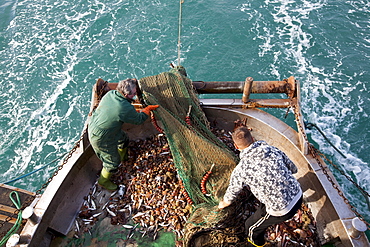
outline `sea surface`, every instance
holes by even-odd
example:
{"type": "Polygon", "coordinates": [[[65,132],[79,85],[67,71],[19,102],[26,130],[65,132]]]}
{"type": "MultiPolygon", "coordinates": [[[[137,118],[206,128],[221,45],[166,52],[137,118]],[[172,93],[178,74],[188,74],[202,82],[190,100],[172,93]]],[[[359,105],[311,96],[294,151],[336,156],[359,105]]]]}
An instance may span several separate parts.
{"type": "MultiPolygon", "coordinates": [[[[333,160],[335,164],[369,193],[370,189],[370,123],[369,119],[370,109],[369,91],[370,73],[370,0],[265,0],[235,1],[185,0],[181,6],[179,1],[161,0],[146,1],[100,0],[0,0],[0,182],[6,182],[51,163],[40,171],[10,184],[35,192],[54,172],[58,162],[53,162],[71,149],[79,138],[89,111],[92,85],[99,78],[113,82],[132,77],[139,78],[167,71],[170,63],[178,64],[178,52],[180,48],[180,62],[187,70],[189,77],[194,80],[227,81],[243,81],[250,75],[256,80],[280,80],[293,76],[301,82],[303,115],[306,121],[317,125],[346,158],[332,148],[317,130],[308,130],[309,137],[322,152],[333,160]]],[[[343,176],[337,170],[333,170],[347,197],[362,215],[370,223],[370,210],[364,195],[343,176]]]]}

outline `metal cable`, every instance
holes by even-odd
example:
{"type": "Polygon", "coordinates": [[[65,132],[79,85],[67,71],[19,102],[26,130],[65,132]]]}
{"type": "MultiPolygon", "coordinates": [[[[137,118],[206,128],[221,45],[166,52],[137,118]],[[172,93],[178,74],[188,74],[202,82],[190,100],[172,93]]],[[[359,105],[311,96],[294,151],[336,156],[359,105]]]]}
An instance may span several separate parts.
{"type": "Polygon", "coordinates": [[[43,166],[42,167],[32,171],[26,174],[20,176],[16,178],[6,182],[3,183],[5,184],[9,184],[16,181],[31,175],[34,173],[35,173],[45,168],[62,158],[67,154],[69,153],[67,152],[65,152],[65,153],[57,157],[57,158],[43,166]]]}
{"type": "Polygon", "coordinates": [[[326,136],[324,133],[316,124],[305,122],[305,127],[311,130],[312,130],[312,127],[315,127],[328,143],[344,158],[347,158],[334,144],[330,142],[330,141],[326,136]]]}
{"type": "Polygon", "coordinates": [[[180,0],[179,12],[178,29],[178,42],[177,46],[178,58],[178,64],[176,65],[180,66],[180,62],[181,48],[181,33],[182,17],[182,5],[184,2],[184,0],[180,0]]]}

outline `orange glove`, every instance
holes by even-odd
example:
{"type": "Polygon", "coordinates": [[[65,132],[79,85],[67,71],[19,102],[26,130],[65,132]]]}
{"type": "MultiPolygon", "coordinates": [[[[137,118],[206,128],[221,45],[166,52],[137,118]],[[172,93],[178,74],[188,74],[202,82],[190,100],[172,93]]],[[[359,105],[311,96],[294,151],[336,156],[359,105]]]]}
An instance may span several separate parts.
{"type": "Polygon", "coordinates": [[[154,110],[160,106],[158,105],[149,105],[143,109],[142,112],[148,115],[148,116],[150,115],[150,111],[154,110]]]}

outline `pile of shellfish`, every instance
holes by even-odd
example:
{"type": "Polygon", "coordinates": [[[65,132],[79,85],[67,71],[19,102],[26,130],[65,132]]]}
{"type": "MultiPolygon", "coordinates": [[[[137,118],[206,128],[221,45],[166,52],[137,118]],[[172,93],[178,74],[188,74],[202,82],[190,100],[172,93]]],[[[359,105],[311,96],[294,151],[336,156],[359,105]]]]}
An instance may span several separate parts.
{"type": "MultiPolygon", "coordinates": [[[[184,236],[183,228],[192,210],[192,206],[187,200],[180,180],[177,174],[170,150],[165,135],[160,133],[145,140],[138,140],[130,141],[129,148],[129,159],[122,164],[117,172],[113,177],[113,181],[120,186],[117,191],[109,192],[95,184],[86,197],[76,220],[75,229],[75,238],[80,237],[82,232],[90,232],[95,223],[101,218],[109,217],[112,225],[120,225],[128,230],[127,239],[132,238],[134,234],[138,236],[146,236],[155,240],[161,230],[174,232],[179,240],[184,236]]],[[[319,246],[315,241],[317,235],[315,231],[315,222],[308,208],[304,204],[301,209],[291,220],[271,227],[267,231],[266,236],[269,246],[319,246]]],[[[231,134],[223,130],[212,129],[214,134],[229,147],[237,153],[232,143],[231,134]]],[[[252,208],[248,214],[252,214],[257,202],[252,200],[247,208],[252,208]]],[[[177,240],[177,245],[181,246],[181,242],[177,240]]]]}
{"type": "Polygon", "coordinates": [[[267,231],[267,240],[275,245],[270,245],[272,246],[282,247],[291,246],[310,246],[312,247],[317,246],[321,246],[319,242],[318,236],[316,232],[316,223],[308,207],[303,203],[302,203],[301,207],[292,219],[270,227],[267,231]]]}
{"type": "Polygon", "coordinates": [[[184,234],[183,227],[190,213],[192,207],[187,201],[184,195],[184,190],[177,174],[167,140],[163,134],[159,134],[144,140],[139,140],[131,141],[129,145],[129,157],[128,161],[123,162],[116,174],[112,177],[113,181],[120,186],[116,192],[109,193],[95,184],[86,198],[76,221],[76,237],[80,236],[77,232],[89,232],[92,225],[101,217],[110,217],[112,225],[122,225],[124,228],[131,229],[132,234],[127,237],[130,238],[136,232],[142,236],[148,236],[155,240],[159,231],[162,230],[175,232],[178,239],[182,238],[184,234]]]}

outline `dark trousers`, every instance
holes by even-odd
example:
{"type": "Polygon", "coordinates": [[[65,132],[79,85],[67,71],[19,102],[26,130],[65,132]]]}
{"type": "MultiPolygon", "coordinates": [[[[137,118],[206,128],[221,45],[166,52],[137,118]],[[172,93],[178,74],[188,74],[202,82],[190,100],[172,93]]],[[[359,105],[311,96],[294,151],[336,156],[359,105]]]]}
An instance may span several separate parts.
{"type": "Polygon", "coordinates": [[[269,226],[283,222],[292,218],[301,206],[302,202],[302,196],[295,205],[286,215],[280,216],[273,216],[267,213],[266,210],[265,205],[261,203],[256,212],[247,219],[245,223],[245,231],[248,239],[256,245],[261,246],[265,244],[264,235],[266,230],[269,226]]]}

